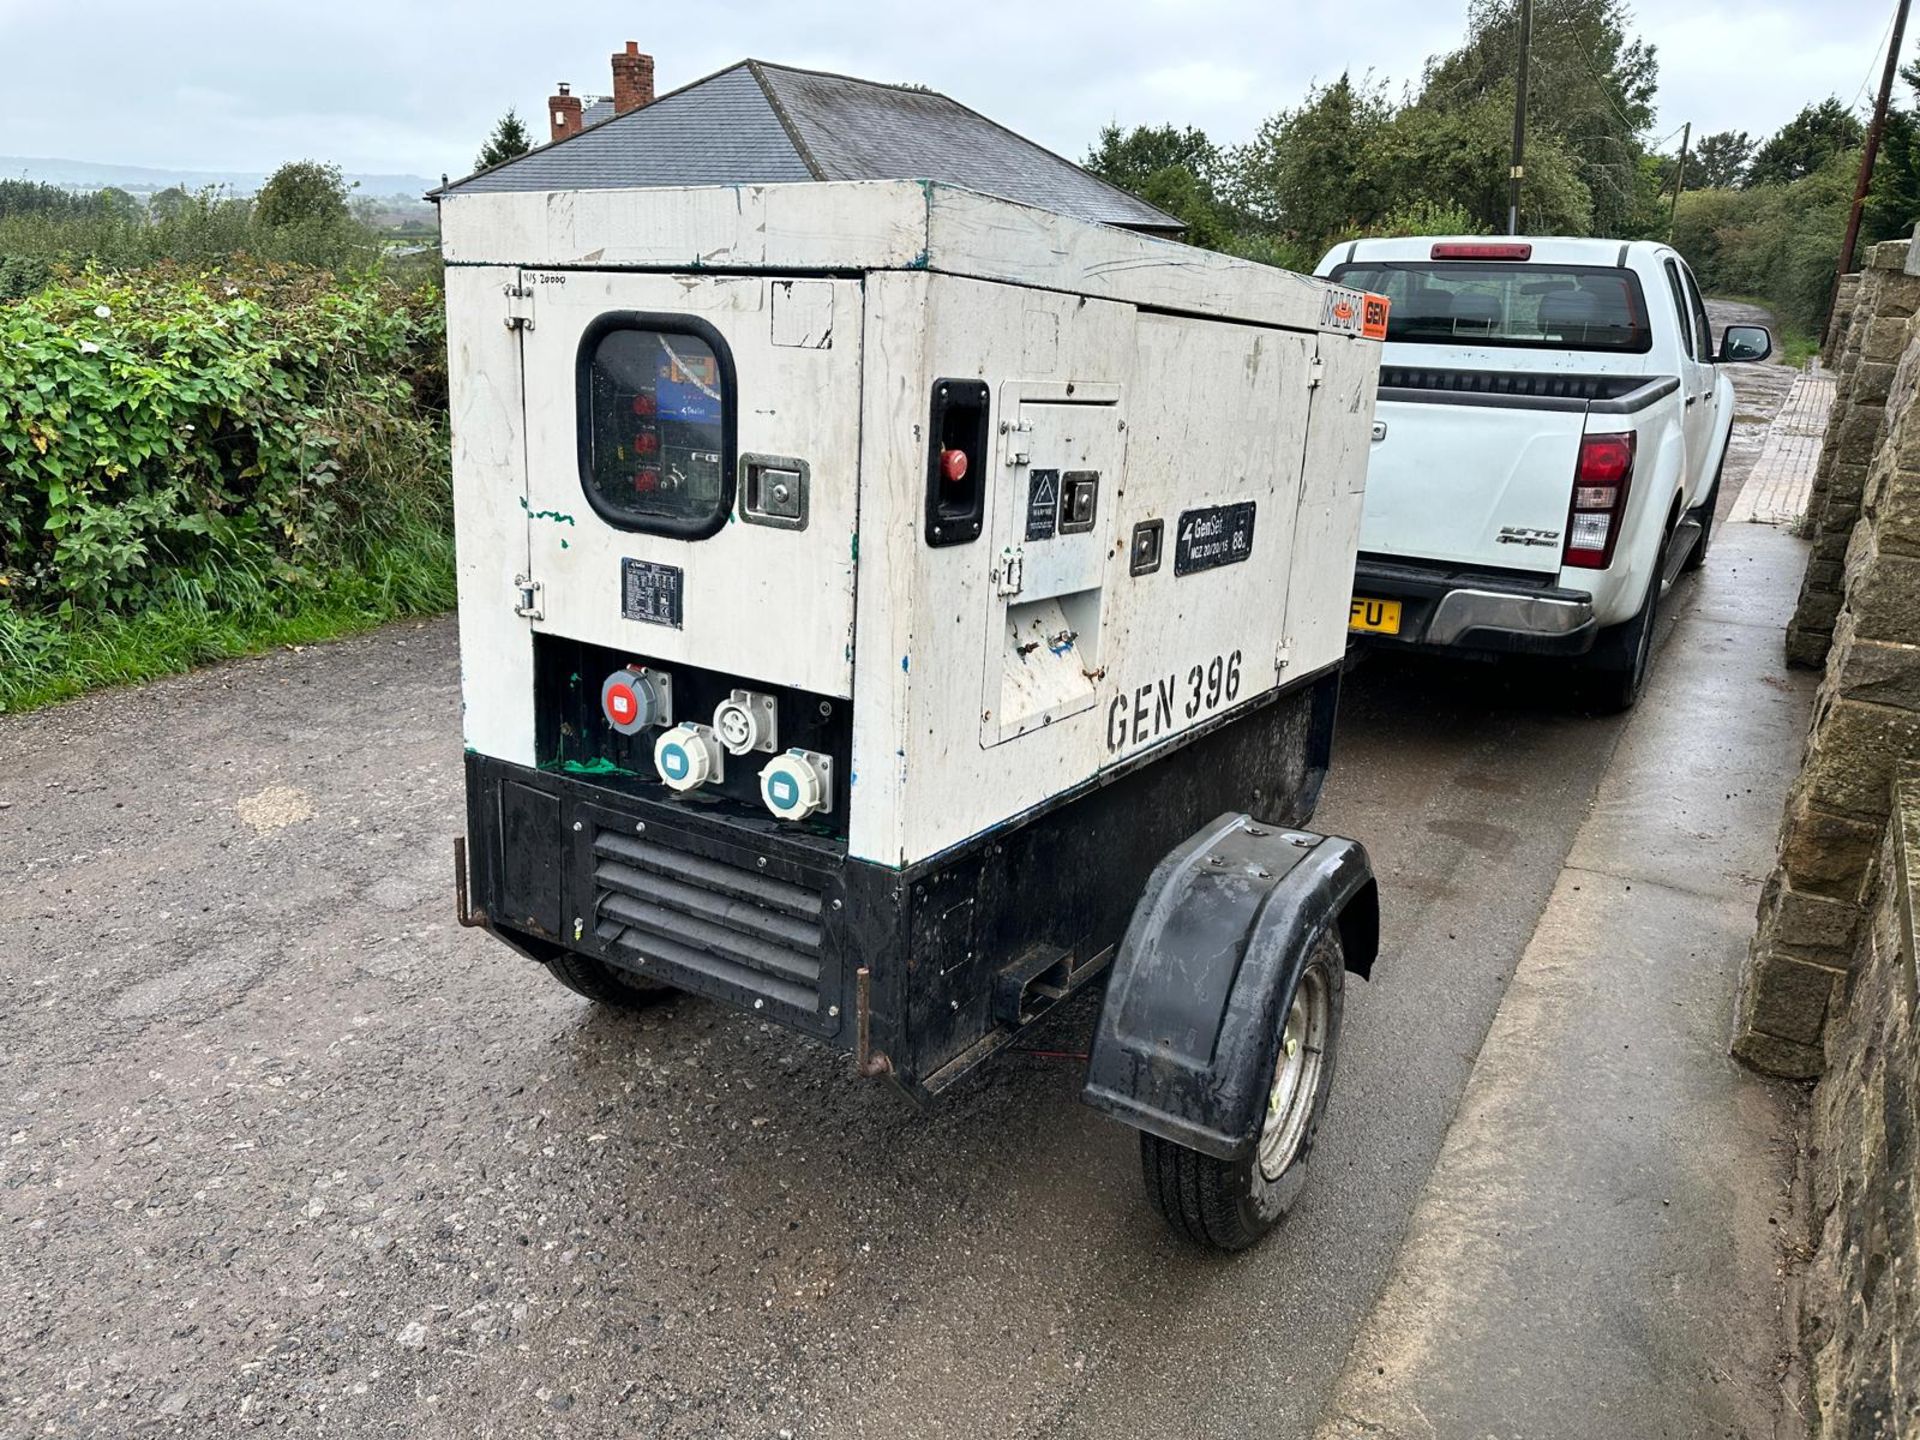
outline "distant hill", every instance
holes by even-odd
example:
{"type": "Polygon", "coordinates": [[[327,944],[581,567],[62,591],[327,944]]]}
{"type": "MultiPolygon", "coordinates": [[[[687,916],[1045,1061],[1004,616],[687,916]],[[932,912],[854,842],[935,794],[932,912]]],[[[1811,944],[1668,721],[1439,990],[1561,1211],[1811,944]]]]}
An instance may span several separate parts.
{"type": "MultiPolygon", "coordinates": [[[[26,179],[73,189],[91,190],[111,186],[135,193],[151,193],[177,184],[191,190],[211,185],[229,187],[238,195],[255,193],[267,178],[267,172],[220,172],[118,165],[66,159],[0,155],[0,179],[26,179]]],[[[357,194],[368,197],[403,195],[418,197],[439,183],[422,176],[403,174],[346,174],[346,182],[357,185],[357,194]]]]}

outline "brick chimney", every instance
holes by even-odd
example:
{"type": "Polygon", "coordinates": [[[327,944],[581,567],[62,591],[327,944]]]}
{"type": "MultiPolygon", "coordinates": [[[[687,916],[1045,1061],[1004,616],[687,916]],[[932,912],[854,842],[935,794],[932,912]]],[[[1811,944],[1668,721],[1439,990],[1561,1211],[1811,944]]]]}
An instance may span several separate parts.
{"type": "Polygon", "coordinates": [[[557,94],[549,98],[548,109],[550,124],[550,141],[557,142],[580,132],[583,127],[582,118],[582,102],[580,98],[571,94],[569,84],[561,81],[557,87],[557,94]]]}
{"type": "Polygon", "coordinates": [[[614,53],[611,60],[613,84],[613,110],[617,116],[652,103],[655,97],[653,56],[639,53],[637,42],[627,41],[623,52],[614,53]]]}

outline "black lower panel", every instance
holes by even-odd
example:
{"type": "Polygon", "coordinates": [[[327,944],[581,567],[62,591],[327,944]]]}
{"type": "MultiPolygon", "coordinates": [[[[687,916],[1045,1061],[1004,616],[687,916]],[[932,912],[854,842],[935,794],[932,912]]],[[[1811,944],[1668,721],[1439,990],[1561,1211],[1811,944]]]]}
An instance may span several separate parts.
{"type": "Polygon", "coordinates": [[[939,1090],[1100,969],[1118,942],[1149,874],[1162,857],[1212,818],[1233,809],[1293,827],[1310,819],[1326,764],[1339,676],[1331,671],[1221,719],[1177,748],[1142,758],[1051,804],[904,871],[847,858],[844,841],[555,773],[468,756],[473,897],[502,935],[536,956],[558,946],[587,953],[852,1049],[856,1034],[856,970],[865,965],[872,975],[871,1042],[908,1088],[939,1090]]]}

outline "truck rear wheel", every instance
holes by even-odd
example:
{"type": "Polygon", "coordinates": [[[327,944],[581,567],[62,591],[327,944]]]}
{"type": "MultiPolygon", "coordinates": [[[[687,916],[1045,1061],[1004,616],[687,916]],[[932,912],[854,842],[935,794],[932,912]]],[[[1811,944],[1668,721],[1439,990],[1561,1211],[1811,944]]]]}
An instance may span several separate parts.
{"type": "Polygon", "coordinates": [[[590,956],[564,951],[555,958],[544,962],[548,972],[566,987],[595,1002],[622,1009],[637,1009],[656,1004],[674,993],[671,987],[644,978],[590,956]]]}
{"type": "Polygon", "coordinates": [[[1331,1087],[1342,1015],[1344,959],[1337,928],[1318,939],[1284,1012],[1278,1056],[1259,1139],[1251,1154],[1239,1161],[1223,1161],[1144,1132],[1141,1136],[1143,1175],[1149,1200],[1177,1233],[1203,1246],[1224,1251],[1245,1250],[1278,1225],[1291,1211],[1306,1180],[1308,1162],[1331,1087]]]}
{"type": "Polygon", "coordinates": [[[1642,606],[1632,618],[1608,630],[1595,647],[1589,662],[1588,689],[1592,708],[1602,713],[1618,713],[1630,709],[1638,700],[1650,669],[1663,579],[1672,538],[1671,532],[1656,555],[1653,572],[1642,606]]]}

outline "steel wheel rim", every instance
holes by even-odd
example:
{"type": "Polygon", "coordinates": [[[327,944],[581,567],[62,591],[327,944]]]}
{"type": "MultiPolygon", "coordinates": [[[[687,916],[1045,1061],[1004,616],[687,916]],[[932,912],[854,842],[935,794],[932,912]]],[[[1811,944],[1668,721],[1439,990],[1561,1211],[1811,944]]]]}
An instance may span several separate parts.
{"type": "Polygon", "coordinates": [[[1270,1089],[1258,1148],[1258,1164],[1266,1181],[1276,1181],[1297,1158],[1306,1140],[1323,1070],[1330,1014],[1328,982],[1323,970],[1316,965],[1302,974],[1283,1026],[1273,1084],[1270,1089]]]}

